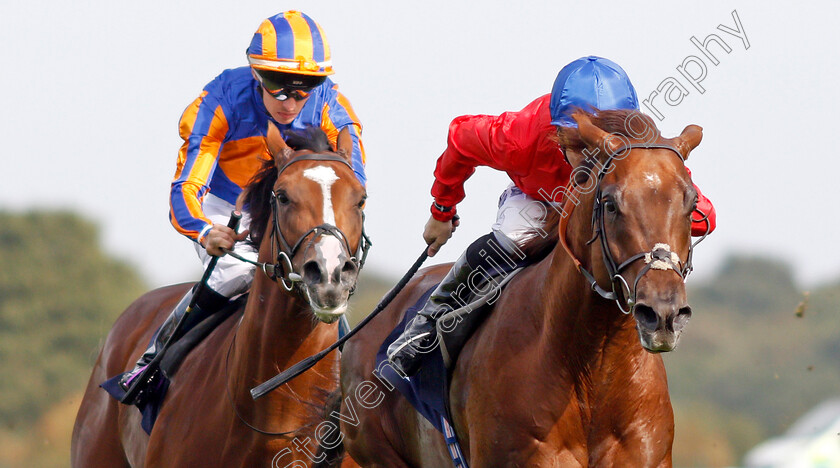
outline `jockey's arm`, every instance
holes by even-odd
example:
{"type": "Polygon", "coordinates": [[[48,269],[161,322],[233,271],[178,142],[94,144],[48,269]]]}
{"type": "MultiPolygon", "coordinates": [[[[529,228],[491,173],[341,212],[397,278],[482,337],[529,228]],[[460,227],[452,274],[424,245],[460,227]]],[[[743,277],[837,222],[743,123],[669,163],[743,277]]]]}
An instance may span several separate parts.
{"type": "Polygon", "coordinates": [[[348,99],[336,90],[338,85],[334,85],[324,104],[324,114],[322,118],[321,126],[338,152],[349,150],[351,165],[358,180],[366,186],[366,175],[365,171],[366,157],[363,144],[361,140],[362,126],[348,99]]]}
{"type": "MultiPolygon", "coordinates": [[[[695,212],[692,215],[691,235],[697,237],[713,232],[716,227],[716,211],[711,201],[703,194],[698,186],[693,183],[693,186],[697,193],[697,202],[696,209],[705,215],[704,219],[699,213],[695,212]],[[708,221],[708,226],[706,221],[708,221]]],[[[692,176],[691,169],[685,168],[690,176],[692,176]]]]}
{"type": "Polygon", "coordinates": [[[431,208],[432,217],[439,221],[447,221],[456,215],[456,205],[465,197],[464,184],[478,166],[487,166],[498,170],[507,171],[527,165],[528,151],[522,149],[530,144],[531,136],[523,134],[517,129],[524,127],[528,116],[521,116],[516,112],[507,112],[498,116],[480,115],[470,115],[457,117],[450,124],[446,149],[438,159],[434,173],[435,179],[431,192],[435,201],[431,208]],[[517,131],[512,130],[516,126],[517,131]]]}
{"type": "Polygon", "coordinates": [[[697,210],[703,213],[708,223],[703,219],[702,220],[699,213],[695,212],[692,216],[691,235],[694,236],[700,236],[714,231],[716,227],[716,211],[711,201],[700,191],[699,187],[695,183],[694,187],[697,192],[698,197],[697,206],[697,210]]]}
{"type": "Polygon", "coordinates": [[[179,126],[179,134],[184,141],[180,149],[175,176],[171,184],[170,199],[170,220],[177,231],[194,241],[201,243],[213,228],[213,223],[203,212],[201,199],[207,192],[228,127],[227,119],[222,109],[205,91],[187,107],[182,116],[179,126]],[[195,127],[197,122],[207,122],[199,128],[195,127]]]}
{"type": "Polygon", "coordinates": [[[201,198],[207,191],[228,130],[227,120],[222,106],[217,104],[213,97],[203,92],[183,113],[179,127],[181,136],[184,141],[179,153],[176,175],[172,183],[170,198],[170,218],[173,225],[178,231],[204,247],[208,254],[215,256],[224,255],[225,251],[233,248],[235,242],[246,239],[248,230],[238,234],[224,224],[215,224],[205,216],[202,207],[201,198]],[[203,128],[196,128],[196,121],[210,122],[203,128]]]}

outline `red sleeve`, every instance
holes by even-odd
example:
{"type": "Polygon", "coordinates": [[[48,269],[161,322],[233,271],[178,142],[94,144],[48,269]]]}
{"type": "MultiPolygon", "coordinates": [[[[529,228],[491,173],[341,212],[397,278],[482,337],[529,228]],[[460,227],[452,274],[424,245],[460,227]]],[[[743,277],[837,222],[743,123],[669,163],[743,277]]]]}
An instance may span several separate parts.
{"type": "Polygon", "coordinates": [[[452,211],[442,212],[432,205],[432,213],[435,218],[442,221],[450,220],[455,214],[454,206],[465,198],[464,184],[478,166],[486,166],[506,172],[516,172],[518,168],[529,168],[533,153],[532,148],[539,140],[539,132],[533,122],[545,99],[540,98],[519,112],[507,112],[498,116],[480,115],[456,117],[450,125],[446,149],[439,158],[434,173],[435,179],[431,192],[437,204],[444,207],[453,207],[452,211]]]}
{"type": "MultiPolygon", "coordinates": [[[[708,232],[709,234],[715,230],[716,226],[716,211],[710,200],[704,195],[702,193],[697,185],[693,184],[694,187],[697,193],[698,199],[696,209],[705,214],[708,221],[708,232]]],[[[705,220],[701,220],[699,214],[695,212],[692,216],[691,235],[697,237],[701,236],[707,233],[707,225],[705,220]]],[[[686,167],[689,176],[692,176],[691,170],[686,167]]]]}
{"type": "MultiPolygon", "coordinates": [[[[699,187],[695,184],[694,186],[698,195],[697,209],[706,215],[708,222],[708,234],[714,231],[716,227],[716,211],[711,201],[701,193],[699,187]]],[[[699,222],[700,215],[695,212],[692,216],[691,236],[701,236],[707,233],[707,226],[706,222],[701,220],[699,222]]]]}

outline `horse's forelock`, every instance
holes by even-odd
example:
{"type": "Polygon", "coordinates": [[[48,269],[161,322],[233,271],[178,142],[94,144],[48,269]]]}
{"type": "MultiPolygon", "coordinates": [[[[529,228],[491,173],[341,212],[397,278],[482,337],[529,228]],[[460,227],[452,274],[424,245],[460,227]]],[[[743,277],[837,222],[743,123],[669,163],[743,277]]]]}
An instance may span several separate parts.
{"type": "Polygon", "coordinates": [[[295,151],[308,150],[315,152],[332,152],[333,148],[326,134],[321,128],[315,127],[308,127],[300,131],[290,131],[285,134],[285,141],[287,145],[295,151]]]}

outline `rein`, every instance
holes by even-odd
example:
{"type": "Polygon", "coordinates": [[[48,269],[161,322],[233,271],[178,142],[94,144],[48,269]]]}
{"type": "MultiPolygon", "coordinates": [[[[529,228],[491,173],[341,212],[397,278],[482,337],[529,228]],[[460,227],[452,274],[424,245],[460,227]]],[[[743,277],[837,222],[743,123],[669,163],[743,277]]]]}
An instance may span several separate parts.
{"type": "Polygon", "coordinates": [[[237,324],[226,354],[224,364],[225,386],[227,399],[233,410],[237,418],[247,427],[253,431],[268,436],[286,436],[299,433],[302,430],[310,427],[314,425],[314,422],[300,427],[294,430],[282,432],[272,432],[263,430],[254,426],[245,420],[243,416],[240,413],[233,399],[230,391],[229,376],[229,372],[228,370],[231,351],[235,343],[241,319],[237,324]]]}
{"type": "MultiPolygon", "coordinates": [[[[675,147],[665,144],[655,144],[631,143],[611,152],[607,160],[601,167],[597,176],[595,198],[592,213],[593,236],[586,244],[591,244],[599,237],[604,264],[611,281],[611,290],[606,290],[598,284],[594,275],[582,265],[571,250],[567,242],[566,235],[568,221],[571,217],[572,211],[562,213],[559,230],[560,242],[573,261],[577,270],[586,278],[592,289],[605,299],[615,301],[617,306],[622,313],[629,314],[633,311],[636,301],[636,289],[641,278],[651,269],[666,270],[674,270],[684,281],[693,269],[692,262],[693,250],[709,233],[711,227],[707,214],[695,208],[693,213],[699,213],[700,219],[691,218],[693,222],[706,222],[706,231],[700,238],[689,245],[688,255],[684,263],[680,261],[679,257],[668,244],[657,243],[650,252],[642,252],[632,256],[620,263],[615,260],[608,243],[604,218],[601,184],[616,156],[632,149],[665,149],[673,151],[684,163],[685,159],[675,147]],[[634,280],[632,289],[622,274],[627,267],[639,260],[643,260],[646,264],[639,272],[634,280]],[[618,284],[621,289],[620,295],[616,288],[618,284]],[[627,306],[622,305],[622,296],[627,306]]],[[[570,179],[569,187],[574,186],[574,181],[570,179]]]]}
{"type": "MultiPolygon", "coordinates": [[[[255,265],[274,281],[279,280],[282,287],[290,293],[302,279],[301,275],[294,271],[292,260],[306,240],[311,237],[305,248],[308,249],[319,235],[330,235],[337,238],[359,271],[365,264],[368,252],[372,244],[364,229],[364,212],[362,223],[362,230],[356,255],[351,255],[351,250],[349,242],[346,236],[337,226],[326,223],[312,228],[297,239],[293,246],[289,244],[282,232],[279,220],[279,204],[276,192],[272,191],[270,201],[272,209],[274,224],[271,236],[273,250],[277,244],[274,239],[279,240],[280,247],[275,256],[275,263],[254,261],[232,252],[226,252],[238,260],[255,265]]],[[[314,153],[298,157],[288,162],[278,170],[277,178],[292,164],[302,161],[329,161],[342,163],[352,170],[352,166],[343,158],[332,154],[314,153]]],[[[355,287],[349,293],[354,293],[355,287]]]]}
{"type": "MultiPolygon", "coordinates": [[[[347,253],[352,252],[346,236],[337,226],[326,223],[312,228],[298,238],[292,247],[283,235],[279,220],[279,205],[276,192],[272,191],[270,202],[274,220],[274,224],[271,236],[273,254],[276,263],[253,261],[231,251],[225,253],[239,260],[256,266],[274,281],[280,280],[280,284],[287,291],[292,291],[297,283],[302,280],[301,275],[295,272],[291,261],[303,245],[306,240],[311,237],[305,248],[310,248],[314,239],[321,235],[330,235],[337,238],[347,253]],[[278,244],[279,240],[279,247],[275,255],[274,250],[278,244]]],[[[294,430],[281,432],[272,432],[261,429],[246,421],[239,411],[232,397],[230,389],[228,368],[231,351],[234,345],[239,327],[239,322],[236,327],[225,357],[224,367],[226,396],[238,420],[252,431],[266,436],[290,436],[314,425],[313,423],[302,426],[294,430]]],[[[298,161],[325,161],[340,162],[352,170],[352,166],[344,159],[338,156],[330,154],[315,153],[298,157],[288,162],[278,170],[277,178],[290,166],[298,161]]],[[[351,256],[350,260],[354,263],[359,270],[363,267],[369,250],[372,244],[364,229],[364,215],[363,213],[362,228],[357,255],[351,256]]]]}

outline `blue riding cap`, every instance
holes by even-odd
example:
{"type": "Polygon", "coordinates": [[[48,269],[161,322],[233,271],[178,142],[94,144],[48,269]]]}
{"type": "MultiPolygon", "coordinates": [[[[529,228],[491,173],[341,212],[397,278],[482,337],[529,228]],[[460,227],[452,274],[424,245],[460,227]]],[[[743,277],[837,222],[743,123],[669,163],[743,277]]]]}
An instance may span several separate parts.
{"type": "Polygon", "coordinates": [[[551,124],[559,126],[577,126],[576,122],[572,119],[571,114],[574,107],[579,107],[585,110],[592,108],[603,110],[630,109],[638,110],[639,106],[635,89],[625,71],[617,64],[607,59],[594,56],[587,56],[574,61],[567,65],[559,72],[552,89],[550,102],[551,124]]]}

